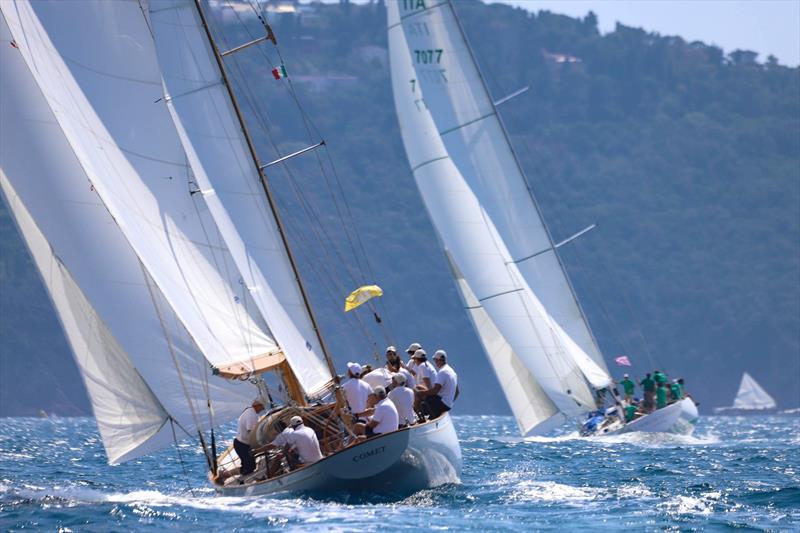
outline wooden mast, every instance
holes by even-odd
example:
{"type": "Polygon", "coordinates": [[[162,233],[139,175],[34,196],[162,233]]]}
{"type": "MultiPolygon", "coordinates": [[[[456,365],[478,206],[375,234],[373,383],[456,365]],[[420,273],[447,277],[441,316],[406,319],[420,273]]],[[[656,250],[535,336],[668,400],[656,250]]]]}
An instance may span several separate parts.
{"type": "MultiPolygon", "coordinates": [[[[285,230],[278,211],[276,203],[243,116],[226,71],[223,58],[215,42],[203,10],[200,0],[193,0],[208,40],[215,57],[220,73],[239,123],[255,168],[258,173],[261,184],[269,205],[298,286],[304,303],[330,372],[333,378],[334,383],[338,385],[338,378],[335,367],[322,335],[313,311],[298,268],[290,247],[285,230]]],[[[299,393],[300,398],[293,398],[297,403],[305,404],[297,379],[286,361],[283,366],[284,373],[288,376],[287,381],[292,382],[297,386],[286,387],[291,391],[295,391],[292,395],[299,393]]],[[[341,402],[341,394],[337,388],[337,399],[341,402]]]]}

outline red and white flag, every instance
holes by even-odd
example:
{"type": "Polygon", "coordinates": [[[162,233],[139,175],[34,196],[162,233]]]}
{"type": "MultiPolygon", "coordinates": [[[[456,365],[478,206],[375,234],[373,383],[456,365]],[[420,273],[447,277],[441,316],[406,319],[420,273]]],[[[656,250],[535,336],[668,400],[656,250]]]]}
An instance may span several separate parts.
{"type": "Polygon", "coordinates": [[[628,366],[628,367],[632,366],[630,361],[627,356],[619,356],[615,358],[615,361],[618,366],[628,366]]]}

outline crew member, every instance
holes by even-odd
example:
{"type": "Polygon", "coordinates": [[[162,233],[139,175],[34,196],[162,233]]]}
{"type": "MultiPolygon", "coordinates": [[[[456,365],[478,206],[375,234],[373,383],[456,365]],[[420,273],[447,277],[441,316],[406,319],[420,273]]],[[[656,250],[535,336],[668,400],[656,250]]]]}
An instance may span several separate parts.
{"type": "Polygon", "coordinates": [[[397,430],[399,426],[399,417],[398,412],[394,404],[388,397],[384,387],[378,386],[373,390],[372,395],[376,401],[373,414],[369,418],[366,424],[360,423],[355,426],[355,430],[357,434],[364,435],[371,437],[397,430]]]}
{"type": "Polygon", "coordinates": [[[427,390],[432,387],[436,376],[436,370],[432,364],[427,359],[427,352],[423,349],[419,349],[412,355],[412,365],[409,365],[408,369],[415,376],[417,390],[427,390]]]}
{"type": "Polygon", "coordinates": [[[367,400],[371,390],[369,385],[361,379],[362,368],[360,364],[352,362],[347,363],[349,380],[342,385],[342,390],[344,391],[346,400],[353,414],[357,417],[362,415],[367,410],[367,400]]]}
{"type": "Polygon", "coordinates": [[[291,445],[291,448],[297,452],[301,464],[306,465],[317,462],[323,458],[317,436],[314,430],[304,425],[303,419],[299,416],[293,416],[290,420],[290,426],[293,430],[288,439],[291,445]]]}
{"type": "Polygon", "coordinates": [[[459,394],[458,381],[456,372],[447,363],[447,353],[443,350],[438,350],[434,355],[433,359],[437,367],[437,372],[435,376],[433,386],[429,389],[420,393],[424,398],[425,411],[429,414],[431,419],[438,418],[441,414],[450,410],[453,406],[459,394]]]}
{"type": "Polygon", "coordinates": [[[625,399],[626,403],[630,403],[633,397],[634,393],[635,385],[633,381],[629,378],[629,374],[625,373],[623,376],[623,380],[618,383],[623,387],[625,399]]]}
{"type": "Polygon", "coordinates": [[[265,403],[263,399],[258,397],[243,411],[238,420],[237,427],[237,434],[233,442],[234,448],[240,460],[241,465],[240,470],[240,474],[244,476],[252,473],[255,469],[256,464],[251,452],[253,443],[255,439],[254,431],[258,422],[258,414],[264,410],[265,403]]]}
{"type": "Polygon", "coordinates": [[[675,402],[680,401],[683,397],[683,393],[682,388],[680,384],[675,378],[670,386],[671,393],[675,402]]]}
{"type": "Polygon", "coordinates": [[[406,375],[399,373],[395,373],[392,378],[394,386],[387,396],[394,404],[397,410],[399,419],[399,425],[401,428],[415,423],[416,417],[414,410],[414,391],[406,385],[406,375]]]}
{"type": "Polygon", "coordinates": [[[667,389],[664,383],[658,383],[656,390],[656,408],[659,409],[666,407],[667,403],[667,389]]]}
{"type": "Polygon", "coordinates": [[[655,392],[655,381],[651,378],[651,374],[647,373],[645,378],[640,381],[644,394],[643,399],[643,409],[645,413],[652,412],[654,406],[655,392]]]}

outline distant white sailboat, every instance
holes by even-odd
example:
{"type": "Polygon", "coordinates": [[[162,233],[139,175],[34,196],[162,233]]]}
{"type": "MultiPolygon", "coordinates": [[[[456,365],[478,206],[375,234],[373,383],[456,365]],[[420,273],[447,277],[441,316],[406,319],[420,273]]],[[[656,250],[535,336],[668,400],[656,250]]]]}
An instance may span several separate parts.
{"type": "MultiPolygon", "coordinates": [[[[450,0],[391,0],[387,2],[390,63],[395,105],[409,164],[448,261],[466,309],[523,435],[542,434],[567,421],[596,410],[596,391],[612,387],[612,378],[555,249],[586,231],[557,244],[549,233],[473,56],[450,0]]],[[[654,414],[646,415],[626,426],[626,430],[692,432],[698,413],[692,399],[684,399],[654,414]]],[[[622,422],[613,431],[622,430],[622,422]]]]}
{"type": "Polygon", "coordinates": [[[757,382],[749,373],[744,371],[736,397],[732,406],[715,408],[714,413],[742,414],[753,413],[762,413],[776,409],[776,402],[757,382]]]}

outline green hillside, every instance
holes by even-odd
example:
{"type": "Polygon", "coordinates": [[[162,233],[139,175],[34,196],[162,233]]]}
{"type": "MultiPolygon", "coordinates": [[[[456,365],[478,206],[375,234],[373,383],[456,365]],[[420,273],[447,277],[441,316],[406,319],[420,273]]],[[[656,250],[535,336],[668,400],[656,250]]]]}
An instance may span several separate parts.
{"type": "MultiPolygon", "coordinates": [[[[718,48],[623,26],[600,36],[593,14],[581,20],[545,12],[533,14],[512,7],[460,0],[455,4],[496,99],[528,85],[530,90],[499,108],[556,240],[596,222],[599,228],[563,248],[563,257],[608,361],[623,353],[632,358],[635,373],[658,366],[683,377],[704,408],[731,403],[742,372],[747,369],[784,407],[800,405],[800,71],[743,51],[726,53],[718,48]]],[[[274,156],[273,140],[284,154],[325,138],[370,264],[354,258],[337,214],[345,205],[331,200],[330,190],[338,191],[324,152],[320,152],[324,175],[314,154],[291,161],[291,177],[280,169],[271,175],[322,321],[341,362],[360,357],[390,341],[404,345],[415,340],[447,348],[464,383],[461,412],[505,412],[507,408],[464,313],[409,170],[394,113],[386,50],[385,12],[381,2],[368,5],[311,5],[299,13],[271,18],[293,87],[319,131],[309,134],[282,81],[273,80],[269,70],[279,62],[270,45],[237,54],[234,69],[243,101],[253,100],[259,112],[246,106],[253,128],[264,161],[274,156]],[[340,309],[344,292],[362,281],[375,281],[385,289],[381,312],[390,337],[369,324],[370,341],[359,334],[360,325],[351,318],[347,330],[340,309]],[[317,239],[336,242],[341,256],[317,244],[317,239]],[[341,281],[333,283],[326,272],[336,270],[341,281]],[[355,272],[351,280],[343,263],[355,272]]],[[[65,414],[87,409],[75,370],[36,274],[4,207],[0,213],[0,358],[0,410],[1,414],[33,412],[40,407],[65,414]]],[[[244,42],[259,27],[248,14],[219,11],[228,44],[244,42]]]]}

